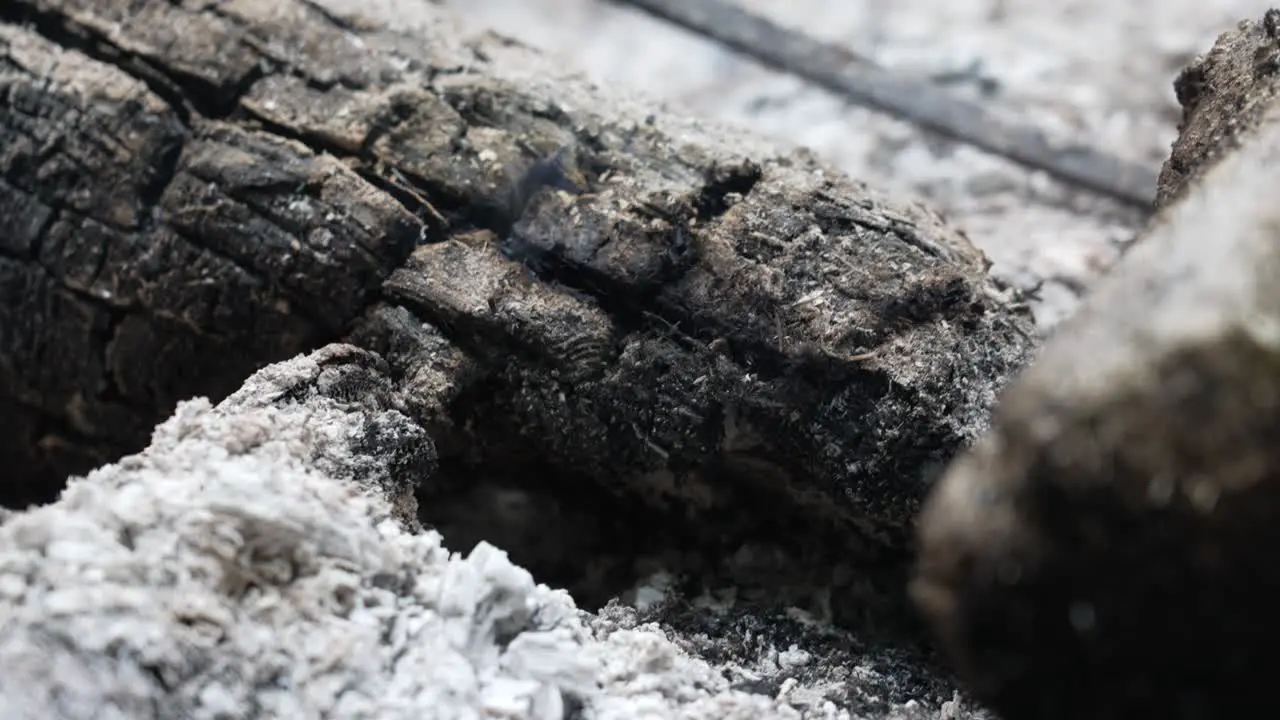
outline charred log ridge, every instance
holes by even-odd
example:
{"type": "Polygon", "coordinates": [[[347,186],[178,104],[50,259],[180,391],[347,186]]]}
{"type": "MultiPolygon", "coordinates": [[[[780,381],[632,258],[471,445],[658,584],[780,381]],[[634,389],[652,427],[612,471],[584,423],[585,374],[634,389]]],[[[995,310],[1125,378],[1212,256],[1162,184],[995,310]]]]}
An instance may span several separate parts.
{"type": "Polygon", "coordinates": [[[143,446],[152,426],[186,396],[225,397],[254,369],[341,338],[383,355],[406,408],[438,448],[440,467],[418,490],[426,519],[455,541],[484,534],[549,581],[577,582],[584,571],[566,550],[594,542],[735,552],[747,538],[773,538],[828,569],[851,558],[899,567],[912,516],[936,469],[979,434],[996,391],[1032,347],[1030,317],[987,278],[987,263],[964,236],[921,207],[894,205],[801,152],[781,152],[737,132],[673,118],[635,101],[607,97],[501,37],[455,43],[444,28],[412,39],[301,0],[207,4],[110,0],[13,0],[0,9],[0,218],[7,230],[0,244],[0,462],[10,469],[2,494],[9,505],[48,500],[66,476],[143,446]],[[575,180],[512,195],[513,180],[553,156],[575,180]],[[485,497],[504,517],[484,520],[485,497]]]}

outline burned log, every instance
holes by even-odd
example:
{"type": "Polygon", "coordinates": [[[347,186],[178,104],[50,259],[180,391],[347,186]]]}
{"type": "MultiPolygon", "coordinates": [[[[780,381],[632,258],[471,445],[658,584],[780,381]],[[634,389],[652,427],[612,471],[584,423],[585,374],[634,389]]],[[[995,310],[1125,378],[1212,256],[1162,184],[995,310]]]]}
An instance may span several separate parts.
{"type": "Polygon", "coordinates": [[[1161,177],[1160,211],[1137,245],[1011,386],[995,413],[992,433],[951,468],[932,495],[921,518],[922,549],[913,594],[971,688],[1007,718],[1233,717],[1247,715],[1269,700],[1268,662],[1280,637],[1280,578],[1274,562],[1280,551],[1280,382],[1280,304],[1276,292],[1280,214],[1273,197],[1280,146],[1280,11],[1223,36],[1178,81],[1184,128],[1161,177]]]}
{"type": "MultiPolygon", "coordinates": [[[[0,249],[0,400],[7,410],[0,459],[17,473],[3,491],[9,505],[50,499],[65,475],[142,447],[152,427],[186,396],[226,397],[254,369],[341,339],[381,354],[409,412],[438,450],[440,468],[417,489],[425,522],[460,540],[494,534],[542,578],[574,583],[573,547],[593,528],[613,542],[671,542],[730,556],[749,539],[783,543],[828,577],[841,561],[902,565],[917,505],[940,466],[982,432],[994,394],[1034,346],[1029,313],[987,275],[987,262],[962,234],[922,206],[894,203],[799,151],[781,151],[738,131],[673,117],[637,100],[611,97],[501,37],[459,42],[440,29],[412,38],[358,18],[342,2],[235,2],[212,5],[155,1],[17,0],[0,9],[0,157],[3,222],[18,229],[0,249]],[[537,510],[474,528],[482,511],[470,501],[490,486],[519,490],[537,510]],[[581,521],[547,524],[555,512],[581,521]]],[[[832,612],[862,612],[855,597],[832,612]]]]}

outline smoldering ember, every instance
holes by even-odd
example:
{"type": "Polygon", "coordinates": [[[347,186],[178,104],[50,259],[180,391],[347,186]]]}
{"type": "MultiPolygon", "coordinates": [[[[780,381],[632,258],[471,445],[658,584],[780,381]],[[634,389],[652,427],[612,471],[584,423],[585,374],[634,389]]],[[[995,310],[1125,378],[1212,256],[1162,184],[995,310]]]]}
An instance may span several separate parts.
{"type": "Polygon", "coordinates": [[[498,34],[461,35],[447,9],[413,0],[227,0],[9,0],[0,14],[0,464],[0,663],[0,718],[14,718],[1026,718],[1233,717],[1264,706],[1264,660],[1278,636],[1280,528],[1279,451],[1280,302],[1272,302],[1277,218],[1269,197],[1280,143],[1280,11],[1240,23],[1178,76],[1182,121],[1141,235],[1071,317],[1041,340],[1028,291],[1001,278],[965,231],[928,205],[855,180],[807,151],[669,110],[624,89],[597,87],[541,52],[498,34]]]}

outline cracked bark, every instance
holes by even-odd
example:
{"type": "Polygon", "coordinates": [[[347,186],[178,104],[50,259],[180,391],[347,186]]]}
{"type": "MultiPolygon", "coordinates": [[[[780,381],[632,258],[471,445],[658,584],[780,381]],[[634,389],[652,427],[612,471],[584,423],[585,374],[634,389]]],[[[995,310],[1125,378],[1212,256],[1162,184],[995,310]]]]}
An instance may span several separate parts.
{"type": "Polygon", "coordinates": [[[10,505],[48,499],[66,475],[143,446],[152,425],[188,395],[223,398],[258,367],[341,338],[384,355],[405,401],[440,450],[441,469],[419,488],[427,519],[455,539],[501,531],[516,560],[554,576],[565,548],[618,524],[644,513],[698,546],[733,549],[745,537],[770,536],[818,559],[804,566],[828,568],[851,557],[901,559],[917,504],[938,468],[982,431],[993,396],[1034,346],[1029,315],[986,275],[987,263],[962,234],[922,207],[892,203],[800,152],[783,152],[739,132],[669,116],[633,99],[610,97],[502,38],[405,37],[361,21],[334,3],[14,0],[0,10],[0,217],[12,231],[0,241],[0,399],[6,424],[0,459],[18,472],[2,491],[10,505]],[[493,524],[477,530],[464,501],[487,482],[529,493],[539,511],[577,520],[529,529],[542,543],[493,524]],[[513,179],[561,148],[570,148],[585,192],[540,191],[512,202],[513,179]]]}

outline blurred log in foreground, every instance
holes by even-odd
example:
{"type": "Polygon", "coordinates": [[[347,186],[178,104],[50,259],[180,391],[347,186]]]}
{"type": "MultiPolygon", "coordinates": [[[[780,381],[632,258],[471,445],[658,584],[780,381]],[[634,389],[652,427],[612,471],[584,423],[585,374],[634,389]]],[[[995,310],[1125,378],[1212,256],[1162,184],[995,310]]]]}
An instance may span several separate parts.
{"type": "Polygon", "coordinates": [[[993,420],[994,430],[972,453],[958,461],[935,490],[922,517],[922,550],[913,593],[970,686],[1008,719],[1217,718],[1250,716],[1273,701],[1269,662],[1280,637],[1280,396],[1280,212],[1273,194],[1280,179],[1280,10],[1221,37],[1211,52],[1188,68],[1178,81],[1184,127],[1161,177],[1160,212],[1128,257],[1094,291],[1079,315],[1058,330],[1029,369],[1011,385],[993,420]]]}

